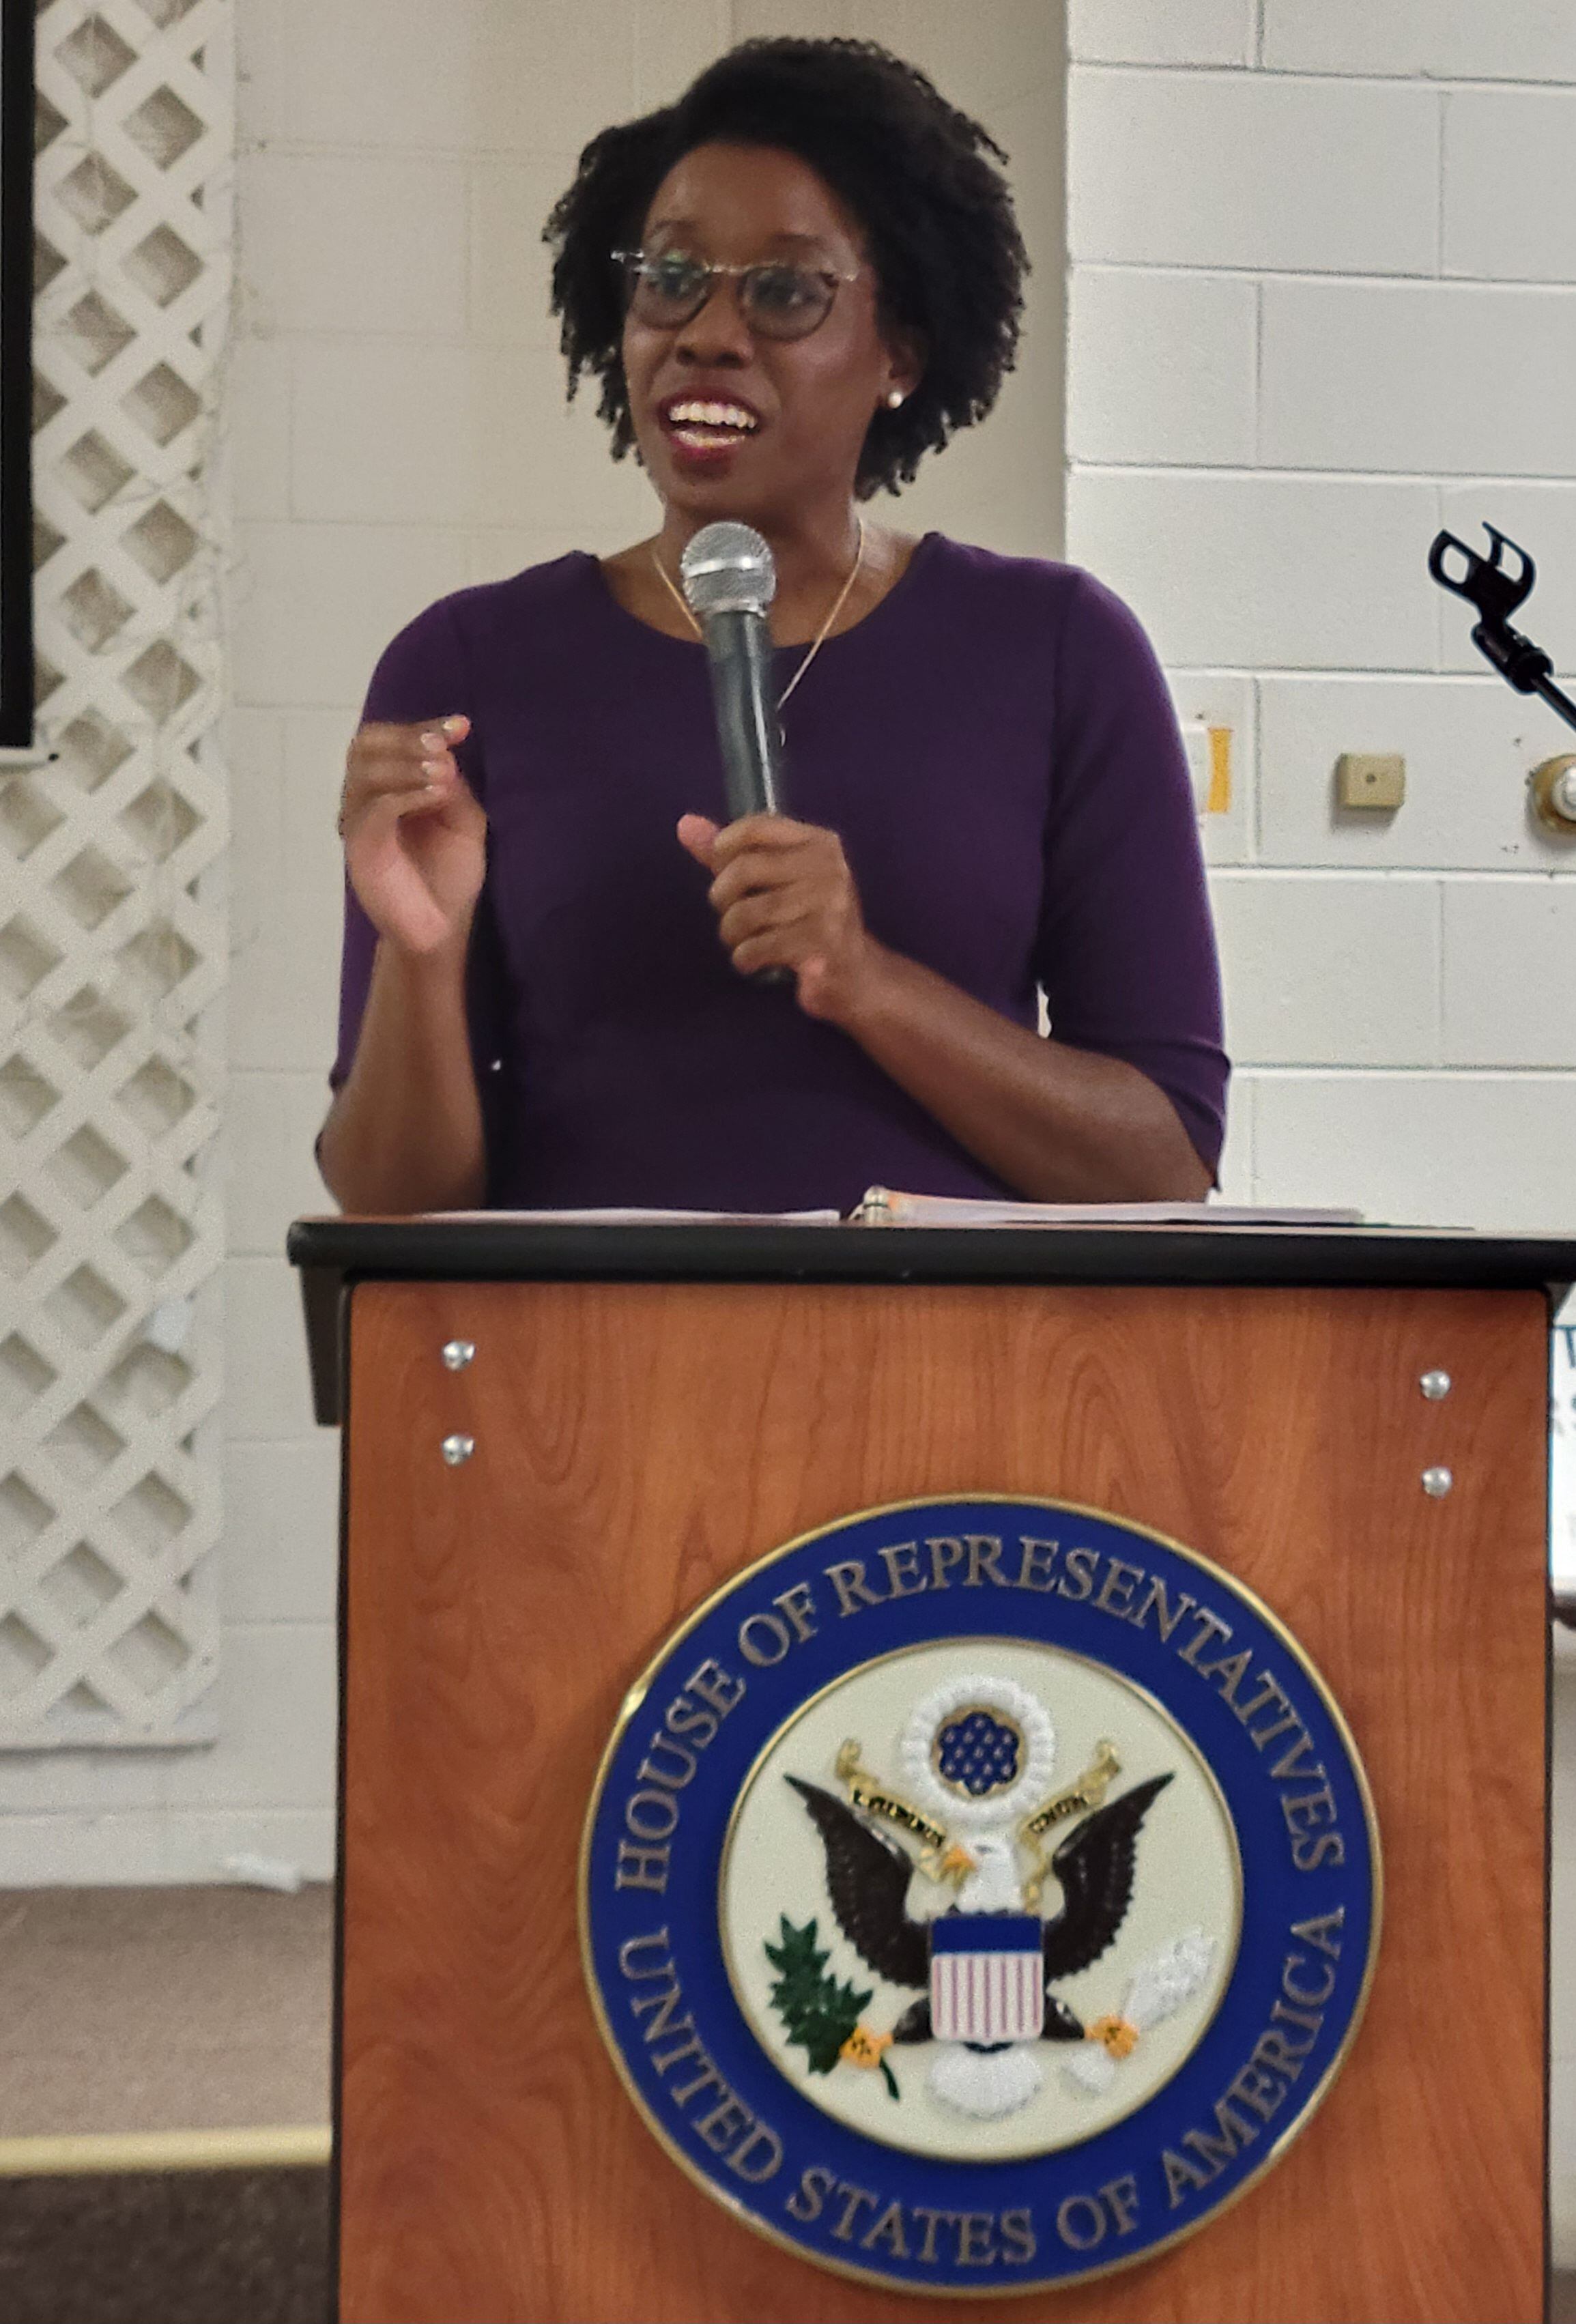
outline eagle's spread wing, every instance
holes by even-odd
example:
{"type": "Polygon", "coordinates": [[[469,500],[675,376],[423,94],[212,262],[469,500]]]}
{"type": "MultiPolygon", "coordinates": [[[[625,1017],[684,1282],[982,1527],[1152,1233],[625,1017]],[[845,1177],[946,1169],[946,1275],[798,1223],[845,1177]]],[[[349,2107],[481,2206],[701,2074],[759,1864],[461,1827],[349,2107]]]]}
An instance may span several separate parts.
{"type": "Polygon", "coordinates": [[[1046,1926],[1042,1942],[1046,1985],[1092,1965],[1112,1943],[1129,1910],[1133,1885],[1137,1837],[1149,1805],[1172,1777],[1168,1772],[1145,1781],[1085,1818],[1053,1854],[1052,1869],[1064,1892],[1064,1911],[1046,1926]]]}
{"type": "Polygon", "coordinates": [[[866,1823],[832,1793],[790,1775],[786,1778],[803,1799],[825,1844],[828,1893],[839,1924],[868,1966],[893,1985],[926,1988],[929,1982],[928,1939],[924,1924],[908,1918],[905,1901],[914,1869],[913,1861],[899,1845],[866,1823]]]}

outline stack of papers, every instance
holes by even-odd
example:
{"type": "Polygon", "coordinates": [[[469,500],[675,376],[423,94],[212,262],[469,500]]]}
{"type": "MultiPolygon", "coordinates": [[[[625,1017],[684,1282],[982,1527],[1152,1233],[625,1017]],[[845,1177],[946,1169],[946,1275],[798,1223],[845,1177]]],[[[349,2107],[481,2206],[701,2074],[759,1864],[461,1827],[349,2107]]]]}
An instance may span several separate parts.
{"type": "Polygon", "coordinates": [[[1351,1209],[1250,1208],[1209,1203],[1039,1204],[1024,1201],[954,1198],[909,1194],[876,1186],[870,1188],[845,1222],[832,1208],[778,1213],[627,1207],[521,1210],[480,1210],[425,1213],[432,1220],[527,1225],[838,1225],[949,1227],[1102,1226],[1129,1224],[1295,1228],[1360,1225],[1363,1214],[1351,1209]]]}
{"type": "Polygon", "coordinates": [[[1123,1224],[1282,1227],[1348,1226],[1362,1223],[1362,1213],[1351,1209],[1247,1208],[1204,1202],[1144,1202],[1123,1204],[1037,1204],[1025,1201],[950,1198],[901,1193],[877,1186],[870,1189],[851,1216],[855,1224],[955,1227],[1046,1226],[1123,1224]]]}

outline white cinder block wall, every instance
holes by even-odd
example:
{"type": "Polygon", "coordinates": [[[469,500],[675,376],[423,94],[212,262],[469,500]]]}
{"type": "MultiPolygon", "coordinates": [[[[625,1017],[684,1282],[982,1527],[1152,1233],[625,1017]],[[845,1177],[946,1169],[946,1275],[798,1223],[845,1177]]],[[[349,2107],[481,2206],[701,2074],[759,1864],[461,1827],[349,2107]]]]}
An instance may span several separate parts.
{"type": "MultiPolygon", "coordinates": [[[[1576,655],[1576,9],[1549,0],[1071,0],[1067,549],[1130,598],[1157,641],[1184,715],[1233,729],[1233,807],[1205,821],[1237,1075],[1224,1186],[1242,1201],[1354,1204],[1373,1217],[1487,1227],[1576,1229],[1576,847],[1541,835],[1523,806],[1526,771],[1576,742],[1549,712],[1489,677],[1469,643],[1470,611],[1427,579],[1425,552],[1441,523],[1477,544],[1487,518],[1534,552],[1541,579],[1520,620],[1569,672],[1576,655]],[[1408,797],[1395,816],[1337,814],[1332,770],[1341,752],[1403,752],[1408,797]]],[[[1553,2164],[1557,2257],[1576,2265],[1576,1694],[1575,1674],[1557,1684],[1553,2164]]]]}
{"type": "Polygon", "coordinates": [[[1057,553],[1062,501],[1063,38],[1060,9],[1041,0],[237,0],[240,297],[226,414],[235,541],[228,627],[233,824],[225,1531],[219,1553],[225,1610],[217,1747],[200,1751],[32,1754],[0,1764],[9,1879],[78,1882],[217,1879],[233,1852],[262,1852],[326,1877],[333,1868],[337,1436],[312,1427],[295,1282],[281,1256],[289,1220],[329,1206],[311,1160],[333,1047],[342,885],[333,821],[347,741],[377,653],[406,620],[440,594],[579,547],[610,550],[650,530],[654,504],[634,466],[613,466],[588,394],[567,410],[539,231],[585,142],[603,125],[666,101],[733,41],[763,32],[869,35],[913,58],[1005,143],[1037,272],[1022,359],[989,429],[959,443],[907,497],[900,518],[1025,553],[1057,553]]]}
{"type": "Polygon", "coordinates": [[[1525,0],[1492,11],[1459,0],[1073,0],[1069,116],[1068,551],[1127,595],[1152,630],[1185,713],[1233,727],[1234,811],[1208,822],[1236,1078],[1226,1184],[1260,1203],[1356,1204],[1372,1216],[1504,1227],[1576,1225],[1576,1016],[1563,1000],[1576,950],[1576,849],[1537,832],[1524,810],[1525,774],[1570,739],[1552,714],[1492,678],[1469,643],[1470,611],[1427,579],[1424,557],[1441,523],[1478,543],[1487,517],[1534,550],[1542,576],[1522,620],[1571,669],[1576,644],[1576,12],[1525,0]],[[1336,812],[1332,769],[1342,751],[1404,752],[1409,796],[1395,816],[1336,812]]]}

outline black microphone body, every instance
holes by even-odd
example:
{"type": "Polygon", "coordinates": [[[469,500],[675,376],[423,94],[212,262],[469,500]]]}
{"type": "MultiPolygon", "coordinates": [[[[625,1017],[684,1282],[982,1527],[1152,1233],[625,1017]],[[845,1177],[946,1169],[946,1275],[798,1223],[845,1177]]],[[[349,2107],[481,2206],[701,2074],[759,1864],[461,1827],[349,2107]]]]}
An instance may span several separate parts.
{"type": "Polygon", "coordinates": [[[752,814],[780,812],[780,742],[774,698],[775,688],[770,633],[765,614],[752,610],[727,609],[702,615],[702,628],[710,664],[714,702],[730,821],[752,814]]]}

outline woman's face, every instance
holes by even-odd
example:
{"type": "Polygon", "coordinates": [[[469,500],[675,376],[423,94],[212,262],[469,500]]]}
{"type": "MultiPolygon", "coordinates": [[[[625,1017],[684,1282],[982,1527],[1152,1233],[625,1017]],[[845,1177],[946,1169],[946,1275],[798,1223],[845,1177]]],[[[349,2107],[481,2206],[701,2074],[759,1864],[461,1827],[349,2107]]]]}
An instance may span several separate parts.
{"type": "Polygon", "coordinates": [[[718,278],[700,311],[687,323],[666,327],[627,318],[622,350],[635,437],[643,463],[665,504],[702,523],[723,514],[770,530],[849,495],[870,420],[894,385],[907,392],[917,375],[879,323],[876,283],[855,223],[810,165],[782,149],[716,143],[696,148],[677,163],[658,189],[642,227],[641,247],[649,257],[677,251],[705,263],[742,265],[782,260],[855,278],[839,282],[826,317],[805,337],[782,340],[751,331],[740,308],[737,278],[718,278]]]}

